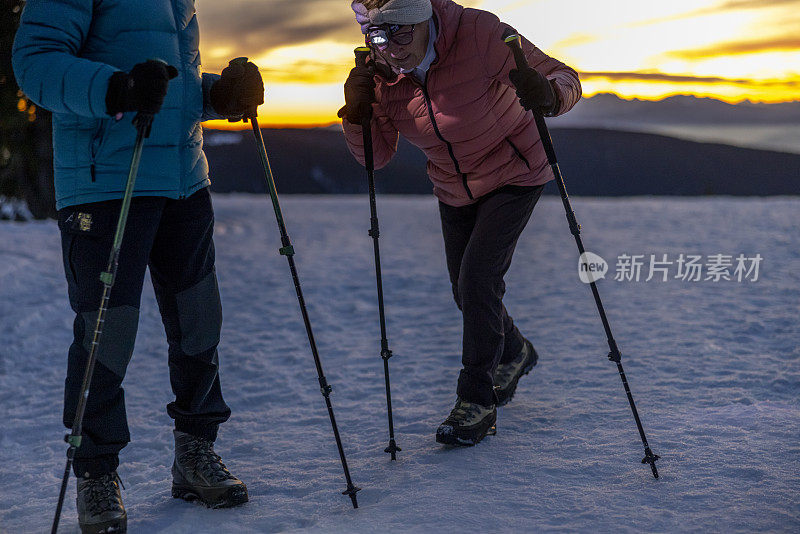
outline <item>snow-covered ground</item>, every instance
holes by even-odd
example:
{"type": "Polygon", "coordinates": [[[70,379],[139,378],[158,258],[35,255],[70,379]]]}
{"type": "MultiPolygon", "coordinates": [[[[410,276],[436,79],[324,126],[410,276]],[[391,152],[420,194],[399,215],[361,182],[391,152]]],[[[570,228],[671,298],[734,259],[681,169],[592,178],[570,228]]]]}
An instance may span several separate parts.
{"type": "MultiPolygon", "coordinates": [[[[522,238],[507,280],[507,307],[541,354],[539,366],[523,381],[513,402],[499,411],[498,433],[473,448],[445,450],[434,442],[434,430],[451,408],[459,365],[460,319],[448,285],[436,205],[431,197],[379,197],[383,259],[396,429],[401,452],[395,464],[383,452],[387,435],[367,197],[283,197],[282,202],[325,371],[335,390],[332,397],[354,480],[361,488],[358,511],[339,492],[344,489],[343,477],[285,259],[278,254],[278,233],[268,199],[254,196],[216,196],[217,252],[225,322],[220,350],[223,388],[234,415],[222,428],[217,447],[232,470],[248,484],[251,502],[234,510],[210,510],[170,498],[171,432],[164,406],[170,400],[165,340],[149,282],[145,290],[137,347],[125,384],[133,442],[123,451],[121,473],[131,532],[456,532],[586,531],[609,532],[800,532],[800,198],[769,199],[572,199],[587,248],[608,260],[611,272],[599,285],[653,451],[662,456],[659,481],[639,462],[644,453],[615,366],[607,360],[605,337],[588,287],[578,280],[576,250],[558,198],[544,198],[522,238]],[[763,256],[757,282],[615,281],[613,275],[619,254],[679,254],[763,256]]],[[[0,222],[0,533],[48,531],[65,458],[60,419],[65,358],[72,330],[56,226],[51,222],[19,224],[0,222]]],[[[77,532],[73,477],[61,532],[77,532]]]]}

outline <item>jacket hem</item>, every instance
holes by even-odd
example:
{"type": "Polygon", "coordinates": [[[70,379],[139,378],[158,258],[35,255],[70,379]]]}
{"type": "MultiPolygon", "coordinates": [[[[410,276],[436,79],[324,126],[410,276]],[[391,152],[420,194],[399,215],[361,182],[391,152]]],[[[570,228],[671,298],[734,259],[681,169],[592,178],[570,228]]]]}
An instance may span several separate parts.
{"type": "MultiPolygon", "coordinates": [[[[113,200],[123,199],[124,191],[110,191],[108,192],[90,192],[73,195],[57,200],[56,205],[57,210],[77,205],[113,200]]],[[[171,199],[178,199],[185,198],[210,185],[210,179],[207,178],[184,192],[173,190],[138,190],[133,192],[133,197],[163,197],[171,199]]]]}

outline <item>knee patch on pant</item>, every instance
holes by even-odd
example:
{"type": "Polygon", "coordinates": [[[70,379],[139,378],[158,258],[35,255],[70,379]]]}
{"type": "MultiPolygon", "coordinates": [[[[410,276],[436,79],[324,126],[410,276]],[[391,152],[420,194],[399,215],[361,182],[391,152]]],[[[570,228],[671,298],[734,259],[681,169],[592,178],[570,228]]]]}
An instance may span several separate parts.
{"type": "MultiPolygon", "coordinates": [[[[124,377],[134,349],[135,340],[138,328],[139,310],[131,305],[108,308],[106,313],[96,360],[122,379],[124,377]]],[[[83,312],[84,330],[83,347],[90,352],[97,320],[97,311],[83,312]]]]}
{"type": "Polygon", "coordinates": [[[220,296],[215,272],[213,271],[196,285],[175,295],[181,336],[181,350],[188,355],[197,355],[210,349],[219,344],[222,321],[222,313],[220,296]]]}

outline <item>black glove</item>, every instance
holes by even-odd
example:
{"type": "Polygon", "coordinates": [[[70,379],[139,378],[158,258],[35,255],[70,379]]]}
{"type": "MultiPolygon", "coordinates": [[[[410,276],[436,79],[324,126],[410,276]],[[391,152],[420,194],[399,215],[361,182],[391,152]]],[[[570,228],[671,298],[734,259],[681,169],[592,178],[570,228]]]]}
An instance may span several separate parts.
{"type": "Polygon", "coordinates": [[[361,110],[364,104],[370,104],[376,101],[375,94],[375,90],[376,84],[374,78],[374,71],[372,65],[367,65],[354,67],[350,72],[349,76],[344,85],[345,106],[339,110],[338,115],[341,118],[346,118],[351,124],[361,124],[361,110]]]}
{"type": "Polygon", "coordinates": [[[531,67],[520,70],[514,69],[509,72],[509,77],[516,89],[516,93],[523,108],[527,110],[538,110],[545,116],[551,116],[556,113],[560,105],[557,93],[552,84],[546,77],[531,67]]]}
{"type": "Polygon", "coordinates": [[[117,72],[111,76],[106,96],[107,113],[112,116],[122,112],[134,111],[152,114],[158,113],[166,95],[169,81],[178,75],[177,69],[159,60],[149,60],[142,63],[136,64],[129,73],[117,72]]]}
{"type": "Polygon", "coordinates": [[[245,64],[232,63],[221,72],[221,78],[214,83],[210,90],[210,102],[215,111],[221,115],[233,119],[240,118],[247,112],[264,103],[264,86],[262,78],[257,66],[250,61],[245,64]]]}

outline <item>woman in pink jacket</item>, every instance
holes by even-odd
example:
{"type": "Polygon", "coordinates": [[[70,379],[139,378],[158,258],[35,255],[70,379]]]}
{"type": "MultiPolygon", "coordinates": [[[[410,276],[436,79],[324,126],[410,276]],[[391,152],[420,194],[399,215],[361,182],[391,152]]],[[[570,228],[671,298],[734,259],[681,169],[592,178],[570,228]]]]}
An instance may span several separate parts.
{"type": "Polygon", "coordinates": [[[364,165],[364,154],[360,110],[363,103],[372,104],[372,142],[376,169],[385,166],[395,153],[400,133],[428,157],[427,170],[439,203],[448,268],[455,300],[463,315],[463,367],[458,380],[456,405],[436,433],[438,443],[474,446],[496,423],[496,407],[510,402],[520,377],[528,373],[538,360],[532,344],[519,333],[503,304],[504,280],[517,242],[546,183],[553,179],[531,110],[540,109],[547,117],[566,113],[582,96],[577,73],[523,39],[523,48],[532,69],[515,70],[513,56],[501,37],[508,27],[490,12],[462,7],[451,0],[356,0],[351,4],[373,56],[369,66],[353,68],[345,84],[344,133],[352,154],[364,165]]]}

